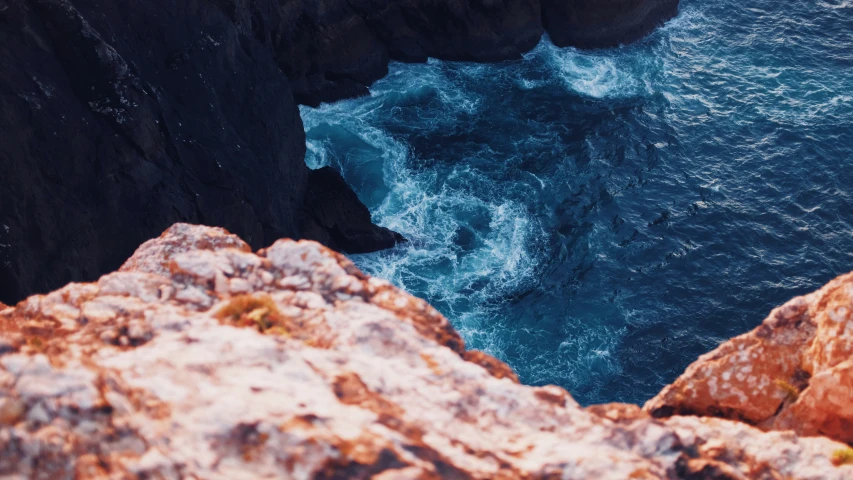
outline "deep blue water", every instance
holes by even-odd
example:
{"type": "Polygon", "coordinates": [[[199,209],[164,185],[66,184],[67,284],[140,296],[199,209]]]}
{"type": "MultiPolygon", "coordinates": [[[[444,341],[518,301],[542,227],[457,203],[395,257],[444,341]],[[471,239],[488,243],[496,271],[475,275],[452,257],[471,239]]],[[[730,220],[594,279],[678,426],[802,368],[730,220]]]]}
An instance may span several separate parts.
{"type": "Polygon", "coordinates": [[[853,0],[683,0],[679,16],[649,38],[632,46],[593,52],[556,48],[546,39],[523,60],[487,65],[434,61],[418,65],[393,64],[390,75],[373,86],[372,96],[302,111],[309,142],[309,166],[333,165],[342,172],[381,224],[405,234],[412,243],[387,251],[353,258],[361,268],[428,300],[454,323],[468,343],[508,362],[527,384],[559,384],[584,404],[614,401],[643,402],[672,380],[699,355],[756,326],[775,305],[816,288],[838,274],[853,270],[853,0]]]}

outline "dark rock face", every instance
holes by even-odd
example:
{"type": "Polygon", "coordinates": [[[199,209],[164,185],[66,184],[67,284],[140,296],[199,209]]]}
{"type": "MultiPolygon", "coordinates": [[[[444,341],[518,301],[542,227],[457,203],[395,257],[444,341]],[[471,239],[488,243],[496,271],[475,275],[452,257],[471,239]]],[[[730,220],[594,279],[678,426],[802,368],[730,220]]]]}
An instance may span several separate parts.
{"type": "MultiPolygon", "coordinates": [[[[602,48],[632,42],[647,34],[677,13],[678,0],[298,0],[291,0],[278,12],[254,12],[252,18],[275,18],[275,26],[251,29],[265,42],[271,44],[281,69],[290,77],[295,97],[299,103],[311,105],[367,94],[369,84],[387,74],[388,59],[419,62],[431,57],[453,60],[486,62],[520,58],[521,54],[533,48],[546,30],[556,45],[586,48],[602,48]]],[[[261,20],[243,20],[256,26],[261,20]]],[[[220,0],[232,3],[231,11],[238,0],[220,0]]]]}
{"type": "Polygon", "coordinates": [[[542,34],[539,0],[290,0],[282,11],[283,15],[290,14],[290,18],[284,18],[280,27],[269,35],[274,41],[279,64],[291,80],[294,94],[299,102],[309,105],[367,93],[367,86],[386,74],[389,58],[407,61],[425,61],[429,56],[451,60],[492,61],[517,58],[537,44],[542,34]]]}
{"type": "Polygon", "coordinates": [[[299,103],[310,105],[366,94],[369,85],[386,74],[389,60],[424,61],[430,56],[453,60],[492,61],[519,58],[521,54],[536,45],[543,32],[539,0],[284,0],[277,2],[258,0],[211,0],[218,4],[244,34],[251,36],[269,48],[281,69],[290,80],[294,95],[299,103]]]}
{"type": "Polygon", "coordinates": [[[573,46],[581,48],[600,48],[611,47],[636,41],[677,14],[679,0],[542,0],[543,23],[555,45],[560,46],[573,46]]]}
{"type": "Polygon", "coordinates": [[[368,212],[342,180],[327,171],[312,174],[304,164],[305,138],[296,103],[310,104],[366,94],[368,85],[386,73],[389,60],[423,61],[429,56],[455,60],[490,61],[516,58],[537,44],[545,24],[557,44],[603,46],[634,39],[673,14],[678,0],[469,0],[187,0],[183,2],[133,2],[126,0],[0,0],[0,251],[0,300],[11,303],[33,293],[50,291],[70,281],[90,280],[119,266],[139,244],[178,221],[224,226],[259,249],[282,237],[313,238],[348,253],[385,249],[401,239],[397,234],[371,225],[368,212]]]}
{"type": "Polygon", "coordinates": [[[304,164],[304,132],[287,80],[264,45],[240,32],[218,7],[204,0],[172,3],[78,0],[73,3],[65,0],[6,0],[0,19],[0,167],[3,173],[0,201],[1,248],[0,299],[9,302],[35,292],[44,292],[73,280],[91,279],[120,265],[140,243],[179,219],[223,226],[242,233],[253,246],[263,246],[282,236],[300,236],[297,221],[309,169],[304,164]]]}
{"type": "Polygon", "coordinates": [[[305,238],[315,240],[335,250],[353,253],[365,253],[381,249],[389,248],[406,240],[401,235],[388,229],[374,225],[371,221],[371,216],[366,206],[360,202],[358,198],[338,172],[328,166],[309,172],[304,208],[303,234],[305,238]]]}

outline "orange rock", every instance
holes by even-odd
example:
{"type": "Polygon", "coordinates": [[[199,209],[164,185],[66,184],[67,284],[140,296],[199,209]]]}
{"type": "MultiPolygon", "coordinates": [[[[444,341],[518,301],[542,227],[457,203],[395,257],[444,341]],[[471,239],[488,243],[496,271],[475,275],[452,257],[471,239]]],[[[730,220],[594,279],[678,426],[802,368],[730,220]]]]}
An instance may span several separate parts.
{"type": "Polygon", "coordinates": [[[762,324],[751,332],[728,341],[712,352],[701,357],[678,379],[645,405],[644,409],[657,417],[679,414],[714,416],[741,420],[765,429],[792,430],[802,435],[824,435],[848,443],[853,443],[853,293],[853,273],[836,278],[818,291],[792,300],[774,310],[762,324]]]}
{"type": "Polygon", "coordinates": [[[26,411],[26,406],[20,399],[12,397],[8,397],[0,399],[0,425],[7,426],[14,425],[22,419],[26,411]]]}
{"type": "Polygon", "coordinates": [[[468,361],[479,365],[485,369],[491,374],[497,378],[507,378],[516,383],[520,383],[518,377],[509,365],[479,350],[469,350],[463,353],[463,358],[468,361]]]}
{"type": "Polygon", "coordinates": [[[617,423],[631,423],[637,420],[650,419],[650,415],[642,410],[639,406],[631,404],[611,403],[610,404],[594,405],[586,408],[586,411],[607,419],[617,423]]]}
{"type": "Polygon", "coordinates": [[[224,229],[211,227],[200,229],[193,225],[178,223],[166,230],[160,237],[150,240],[139,247],[131,257],[120,267],[119,271],[132,271],[152,273],[164,275],[169,274],[169,262],[177,255],[181,253],[206,250],[211,251],[217,251],[227,249],[235,249],[245,252],[251,252],[251,248],[243,240],[224,229]]]}

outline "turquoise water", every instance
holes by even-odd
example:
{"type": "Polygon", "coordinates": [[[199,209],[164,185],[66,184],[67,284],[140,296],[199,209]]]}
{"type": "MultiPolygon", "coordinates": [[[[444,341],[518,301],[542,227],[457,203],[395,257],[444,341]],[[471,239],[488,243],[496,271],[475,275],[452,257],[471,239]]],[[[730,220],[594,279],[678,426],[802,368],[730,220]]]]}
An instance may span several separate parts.
{"type": "Polygon", "coordinates": [[[426,64],[393,64],[389,76],[375,84],[369,97],[303,110],[311,167],[331,165],[340,170],[372,212],[377,223],[403,233],[412,242],[389,251],[353,257],[361,268],[428,300],[454,323],[469,344],[507,361],[527,384],[559,384],[584,404],[614,401],[643,402],[672,380],[699,355],[758,324],[773,307],[798,294],[806,293],[853,267],[853,0],[776,2],[765,0],[684,0],[678,17],[644,41],[627,47],[591,52],[556,48],[546,39],[522,60],[488,65],[431,61],[426,64]]]}

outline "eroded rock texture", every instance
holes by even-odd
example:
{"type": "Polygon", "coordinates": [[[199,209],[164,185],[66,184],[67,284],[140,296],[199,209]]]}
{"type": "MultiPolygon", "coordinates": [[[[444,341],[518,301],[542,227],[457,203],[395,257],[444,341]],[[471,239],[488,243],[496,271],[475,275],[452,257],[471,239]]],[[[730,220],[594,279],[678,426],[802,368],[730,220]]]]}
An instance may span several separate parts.
{"type": "Polygon", "coordinates": [[[844,445],[825,438],[801,438],[789,432],[768,432],[731,420],[693,417],[654,418],[632,405],[607,405],[582,409],[562,388],[519,386],[508,366],[482,353],[468,351],[449,323],[425,302],[405,294],[385,282],[366,277],[345,258],[313,242],[282,240],[255,254],[244,241],[220,229],[177,224],[159,238],[143,244],[121,270],[88,284],[71,284],[46,296],[34,296],[0,314],[0,474],[52,478],[376,478],[380,479],[497,478],[646,479],[851,478],[853,466],[832,464],[832,455],[844,445]]]}
{"type": "Polygon", "coordinates": [[[818,291],[792,300],[775,310],[753,331],[728,341],[715,350],[701,357],[678,379],[645,405],[645,409],[654,415],[689,414],[724,417],[741,420],[767,429],[792,430],[801,435],[822,435],[853,444],[853,322],[853,273],[837,278],[818,291]]]}

